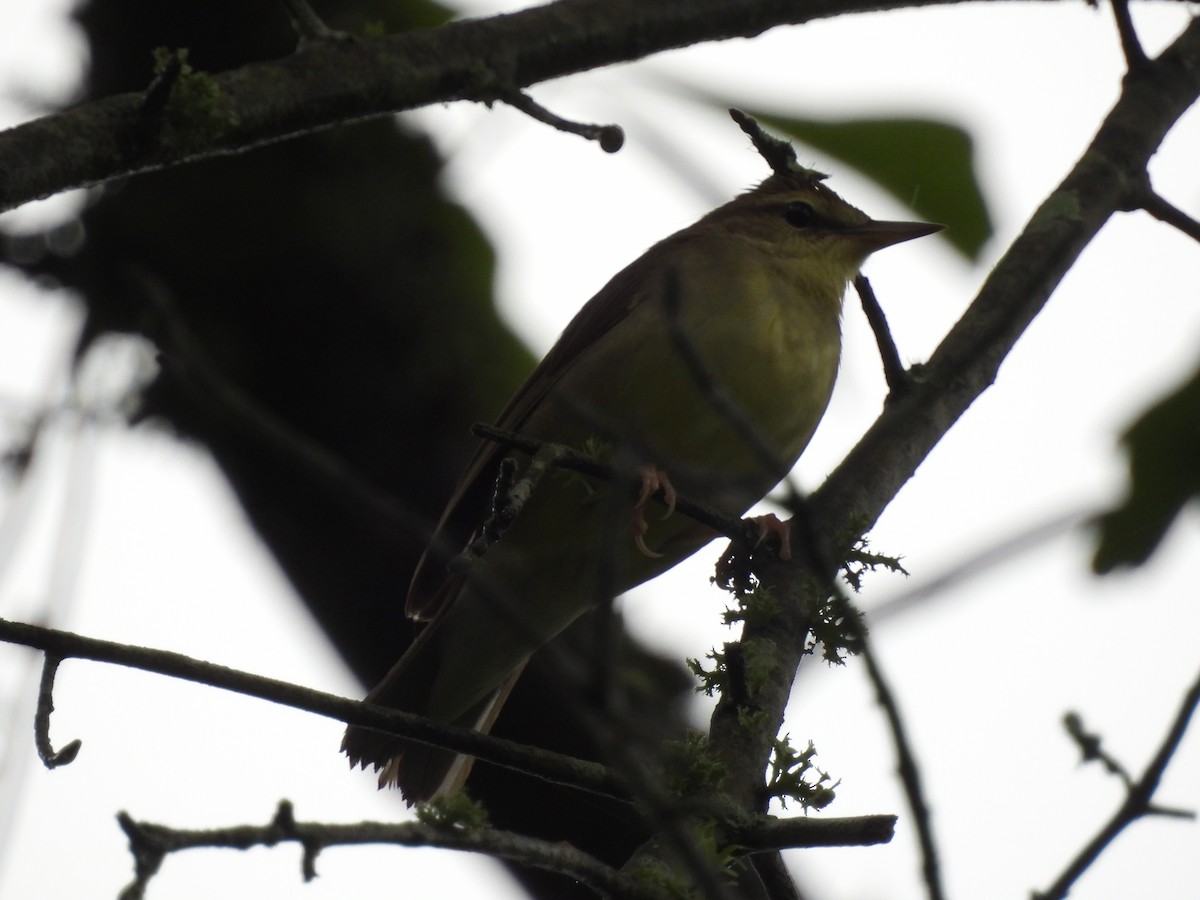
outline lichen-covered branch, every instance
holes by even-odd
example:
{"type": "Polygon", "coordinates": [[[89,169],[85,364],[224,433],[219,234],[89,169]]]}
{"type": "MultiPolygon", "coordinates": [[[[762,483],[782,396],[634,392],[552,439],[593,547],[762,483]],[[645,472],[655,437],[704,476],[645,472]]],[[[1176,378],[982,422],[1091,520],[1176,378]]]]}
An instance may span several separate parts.
{"type": "MultiPolygon", "coordinates": [[[[88,102],[0,133],[0,212],[60,192],[205,157],[238,152],[292,136],[435,103],[462,100],[493,102],[535,83],[702,42],[753,36],[774,27],[855,12],[912,6],[915,0],[814,0],[801,4],[784,0],[563,0],[520,12],[380,37],[306,41],[303,52],[221,73],[183,71],[186,61],[180,59],[178,76],[156,82],[158,92],[123,94],[88,102]]],[[[147,59],[147,88],[151,88],[150,63],[147,59]]],[[[923,0],[922,5],[950,0],[923,0]]]]}
{"type": "MultiPolygon", "coordinates": [[[[1193,20],[1161,55],[1127,74],[1120,97],[1074,168],[1046,200],[990,274],[973,303],[905,391],[892,396],[882,414],[833,473],[799,510],[800,526],[792,529],[793,556],[798,560],[842,559],[859,535],[869,529],[941,438],[994,380],[1000,365],[1087,245],[1114,212],[1127,208],[1128,199],[1145,180],[1147,163],[1174,124],[1200,95],[1200,20],[1193,20]],[[808,544],[822,544],[832,549],[813,554],[808,544]]],[[[809,646],[812,611],[820,607],[829,591],[830,570],[812,574],[801,565],[777,562],[760,567],[755,573],[778,609],[775,615],[746,617],[739,654],[772,663],[750,686],[732,694],[726,689],[710,723],[711,752],[728,770],[721,787],[734,803],[748,811],[763,812],[767,801],[761,772],[781,723],[795,673],[809,646]]]]}

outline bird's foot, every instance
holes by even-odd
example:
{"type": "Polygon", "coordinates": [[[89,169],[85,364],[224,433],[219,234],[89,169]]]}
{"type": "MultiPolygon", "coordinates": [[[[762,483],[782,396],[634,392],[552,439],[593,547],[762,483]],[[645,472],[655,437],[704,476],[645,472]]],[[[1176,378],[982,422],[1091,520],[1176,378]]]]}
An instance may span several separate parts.
{"type": "Polygon", "coordinates": [[[791,560],[790,535],[792,520],[782,521],[774,514],[770,513],[764,515],[749,517],[758,529],[759,535],[755,545],[756,549],[768,536],[775,535],[779,541],[778,557],[782,560],[791,560]]]}
{"type": "Polygon", "coordinates": [[[635,503],[631,520],[631,530],[634,536],[634,542],[640,552],[649,557],[658,558],[663,554],[650,550],[643,538],[649,529],[644,512],[645,505],[651,497],[661,491],[663,501],[666,506],[666,511],[662,518],[666,519],[674,513],[677,494],[665,471],[653,466],[646,465],[637,467],[641,482],[638,497],[635,503]]]}

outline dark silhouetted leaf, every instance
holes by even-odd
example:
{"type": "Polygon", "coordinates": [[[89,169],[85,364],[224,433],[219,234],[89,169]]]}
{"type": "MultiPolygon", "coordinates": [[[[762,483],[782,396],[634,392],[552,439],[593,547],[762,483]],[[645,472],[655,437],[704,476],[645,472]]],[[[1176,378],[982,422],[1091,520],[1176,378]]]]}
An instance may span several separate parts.
{"type": "Polygon", "coordinates": [[[1094,571],[1104,574],[1120,566],[1136,566],[1145,562],[1154,551],[1183,507],[1200,495],[1200,369],[1185,384],[1146,411],[1121,437],[1130,457],[1130,487],[1125,502],[1099,519],[1099,543],[1092,563],[1094,571]]]}

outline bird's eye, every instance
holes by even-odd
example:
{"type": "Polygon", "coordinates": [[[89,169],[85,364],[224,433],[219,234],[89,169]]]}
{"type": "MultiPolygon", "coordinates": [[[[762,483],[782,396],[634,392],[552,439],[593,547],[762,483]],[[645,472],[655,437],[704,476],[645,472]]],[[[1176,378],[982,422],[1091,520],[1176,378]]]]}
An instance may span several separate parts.
{"type": "Polygon", "coordinates": [[[804,228],[816,224],[818,217],[816,211],[809,203],[801,201],[791,201],[784,206],[784,217],[786,222],[796,228],[804,228]]]}

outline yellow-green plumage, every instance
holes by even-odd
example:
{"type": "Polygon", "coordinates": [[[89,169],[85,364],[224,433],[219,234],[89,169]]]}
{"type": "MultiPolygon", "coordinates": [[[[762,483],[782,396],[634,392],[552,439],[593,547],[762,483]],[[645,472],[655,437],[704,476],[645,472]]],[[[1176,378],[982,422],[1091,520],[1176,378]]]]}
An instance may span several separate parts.
{"type": "MultiPolygon", "coordinates": [[[[576,447],[597,439],[613,454],[664,470],[679,493],[701,500],[731,515],[740,515],[782,479],[806,446],[826,407],[839,363],[841,301],[847,285],[871,250],[937,230],[935,225],[874,222],[821,184],[815,173],[795,169],[776,173],[759,186],[656,245],[615,277],[583,308],[497,421],[500,427],[576,447]],[[779,467],[769,468],[701,386],[672,334],[672,317],[702,366],[776,454],[779,467]]],[[[584,482],[580,476],[557,473],[544,479],[520,515],[466,579],[446,577],[443,567],[427,559],[414,577],[408,611],[434,620],[369,699],[459,725],[487,728],[504,696],[504,686],[532,652],[601,599],[598,592],[620,593],[668,569],[703,546],[714,535],[679,513],[663,519],[659,510],[647,509],[645,543],[658,557],[641,552],[629,530],[633,500],[624,488],[584,482]]],[[[351,727],[343,744],[352,761],[384,767],[381,783],[397,783],[410,801],[424,799],[444,785],[454,754],[351,727]]],[[[438,528],[446,542],[460,548],[481,523],[503,450],[482,446],[438,528]]]]}

